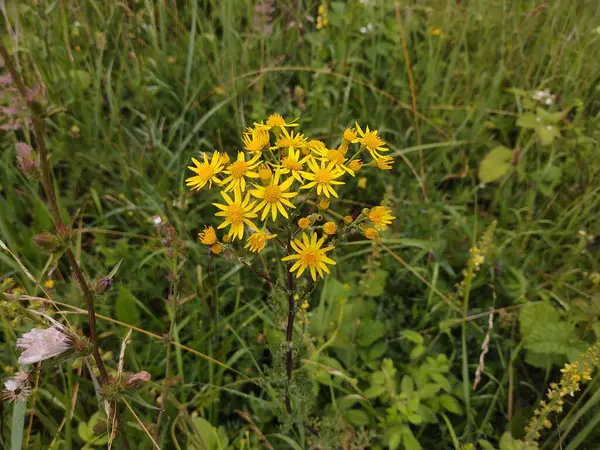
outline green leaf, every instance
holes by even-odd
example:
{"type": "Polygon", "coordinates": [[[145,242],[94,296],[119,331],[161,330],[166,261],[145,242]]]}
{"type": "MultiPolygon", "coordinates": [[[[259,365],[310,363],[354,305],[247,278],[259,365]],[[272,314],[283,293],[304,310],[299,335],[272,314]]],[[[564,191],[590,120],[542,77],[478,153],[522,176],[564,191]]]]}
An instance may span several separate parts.
{"type": "Polygon", "coordinates": [[[385,386],[381,385],[373,385],[364,391],[363,390],[363,394],[366,398],[371,399],[378,397],[384,393],[386,392],[386,390],[385,386]]]}
{"type": "Polygon", "coordinates": [[[11,450],[21,450],[24,428],[25,417],[26,407],[26,401],[15,401],[13,408],[11,436],[11,450]]]}
{"type": "Polygon", "coordinates": [[[414,392],[414,383],[411,377],[407,375],[404,375],[401,382],[401,392],[406,395],[409,396],[414,392]]]}
{"type": "Polygon", "coordinates": [[[118,296],[115,307],[117,319],[123,322],[131,324],[136,324],[140,322],[140,314],[136,304],[136,299],[130,291],[125,286],[121,285],[119,288],[118,296]]]}
{"type": "Polygon", "coordinates": [[[410,359],[416,359],[423,355],[425,353],[426,349],[426,347],[422,345],[417,345],[417,346],[413,348],[409,355],[410,359]]]}
{"type": "Polygon", "coordinates": [[[538,107],[536,111],[537,115],[547,124],[556,125],[565,117],[568,112],[568,110],[551,113],[542,108],[538,107]]]}
{"type": "Polygon", "coordinates": [[[433,380],[434,381],[440,385],[442,389],[443,389],[447,392],[451,392],[451,387],[450,383],[446,377],[442,374],[438,372],[430,372],[429,375],[433,380]]]}
{"type": "Polygon", "coordinates": [[[482,160],[479,167],[479,178],[482,183],[489,183],[498,180],[508,173],[508,172],[512,166],[513,156],[513,151],[503,146],[499,146],[491,150],[482,160]]]}
{"type": "Polygon", "coordinates": [[[370,297],[374,297],[381,296],[385,291],[385,287],[388,274],[385,270],[375,270],[370,277],[366,277],[364,283],[364,287],[361,292],[366,296],[370,297]]]}
{"type": "Polygon", "coordinates": [[[399,428],[394,428],[389,432],[387,440],[387,445],[390,450],[395,450],[401,444],[403,435],[401,429],[399,428]]]}
{"type": "Polygon", "coordinates": [[[369,349],[368,355],[368,359],[371,360],[379,360],[381,356],[383,356],[386,352],[388,348],[388,346],[387,342],[382,341],[377,343],[374,346],[369,349]]]}
{"type": "Polygon", "coordinates": [[[538,127],[543,124],[543,119],[535,114],[531,112],[527,112],[518,118],[517,122],[517,126],[528,129],[534,129],[538,127]]]}
{"type": "Polygon", "coordinates": [[[448,411],[452,413],[458,415],[463,413],[462,408],[457,399],[449,395],[445,394],[439,397],[439,399],[442,406],[448,411]]]}
{"type": "Polygon", "coordinates": [[[536,133],[540,139],[541,146],[547,146],[551,144],[556,137],[560,136],[560,132],[555,126],[551,125],[543,125],[545,126],[540,126],[535,129],[536,133]]]}
{"type": "Polygon", "coordinates": [[[495,450],[495,447],[487,441],[481,439],[477,441],[482,450],[495,450]]]}
{"type": "Polygon", "coordinates": [[[424,341],[422,336],[417,332],[412,330],[403,330],[401,334],[407,339],[414,343],[418,345],[422,345],[424,341]]]}
{"type": "Polygon", "coordinates": [[[419,425],[423,422],[423,418],[419,415],[415,413],[409,413],[407,417],[408,421],[415,425],[419,425]]]}
{"type": "Polygon", "coordinates": [[[86,90],[90,87],[91,83],[91,77],[89,73],[83,70],[71,70],[69,73],[71,77],[78,87],[82,90],[86,90]]]}
{"type": "Polygon", "coordinates": [[[371,346],[377,340],[384,336],[386,327],[384,323],[378,321],[366,320],[363,324],[358,331],[357,342],[360,346],[365,347],[371,346]]]}
{"type": "Polygon", "coordinates": [[[80,422],[78,425],[78,429],[77,429],[79,437],[86,442],[88,442],[92,440],[94,436],[94,433],[92,428],[88,426],[89,425],[85,422],[80,422]]]}
{"type": "Polygon", "coordinates": [[[353,409],[345,412],[345,416],[347,421],[352,424],[358,426],[365,426],[369,424],[369,418],[367,414],[363,411],[358,409],[353,409]]]}
{"type": "Polygon", "coordinates": [[[421,399],[426,399],[435,396],[439,391],[441,387],[437,384],[431,383],[427,383],[418,391],[421,399]]]}
{"type": "Polygon", "coordinates": [[[414,435],[409,427],[404,427],[403,430],[403,436],[404,446],[406,450],[421,450],[421,448],[420,444],[414,435]]]}

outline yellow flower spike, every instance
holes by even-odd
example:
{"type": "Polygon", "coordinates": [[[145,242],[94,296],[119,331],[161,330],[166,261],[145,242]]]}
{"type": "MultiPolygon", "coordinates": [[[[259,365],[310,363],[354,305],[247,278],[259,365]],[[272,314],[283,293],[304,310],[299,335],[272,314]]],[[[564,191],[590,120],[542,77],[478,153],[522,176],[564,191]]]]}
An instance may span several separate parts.
{"type": "Polygon", "coordinates": [[[357,172],[362,168],[363,164],[364,163],[360,160],[353,160],[348,164],[348,168],[352,170],[352,171],[356,173],[357,172]]]}
{"type": "Polygon", "coordinates": [[[310,221],[308,218],[304,217],[305,218],[300,218],[297,223],[299,228],[303,230],[304,230],[310,226],[310,221]]]}
{"type": "Polygon", "coordinates": [[[392,168],[392,164],[394,163],[394,159],[392,157],[386,156],[381,156],[376,159],[376,163],[377,167],[381,170],[391,170],[392,168]]]}
{"type": "Polygon", "coordinates": [[[259,220],[266,221],[270,211],[272,220],[276,220],[278,212],[285,218],[290,218],[285,208],[295,208],[295,206],[288,200],[296,196],[298,192],[287,192],[290,188],[295,178],[290,177],[280,184],[281,171],[278,168],[270,184],[263,186],[255,185],[256,189],[249,191],[252,196],[258,199],[262,200],[257,206],[253,213],[256,213],[262,210],[262,214],[259,220]]]}
{"type": "Polygon", "coordinates": [[[268,148],[270,143],[270,137],[268,129],[254,129],[248,128],[246,132],[243,135],[242,140],[245,148],[248,152],[253,153],[258,153],[262,152],[264,148],[268,148]]]}
{"type": "Polygon", "coordinates": [[[324,277],[323,272],[329,274],[330,271],[326,264],[333,265],[337,263],[328,257],[325,253],[332,251],[335,247],[322,247],[325,241],[325,236],[318,239],[317,234],[313,232],[310,237],[303,231],[301,239],[295,239],[291,241],[291,246],[296,253],[282,258],[283,262],[291,261],[295,261],[288,271],[293,272],[297,271],[296,278],[300,277],[305,270],[309,268],[313,281],[316,281],[317,272],[322,279],[324,277]]]}
{"type": "Polygon", "coordinates": [[[333,185],[341,185],[345,183],[337,180],[340,177],[345,173],[340,169],[335,167],[335,163],[330,163],[326,166],[326,162],[322,160],[319,168],[316,162],[309,159],[307,164],[313,173],[305,172],[301,173],[304,179],[310,181],[309,183],[301,187],[301,189],[309,189],[316,186],[317,196],[322,194],[329,198],[332,194],[335,198],[339,198],[338,193],[334,190],[333,185]]]}
{"type": "Polygon", "coordinates": [[[361,189],[365,189],[366,187],[367,182],[367,178],[366,177],[363,177],[359,178],[357,183],[357,187],[361,189]]]}
{"type": "Polygon", "coordinates": [[[358,136],[356,131],[357,130],[351,127],[347,127],[349,128],[346,128],[343,134],[343,139],[349,143],[353,143],[358,142],[357,138],[358,136]]]}
{"type": "Polygon", "coordinates": [[[385,143],[378,135],[378,130],[370,130],[368,125],[364,131],[361,129],[358,123],[356,123],[356,127],[359,135],[358,142],[367,149],[373,158],[376,159],[382,156],[377,152],[386,152],[390,150],[388,148],[384,147],[385,143]]]}
{"type": "Polygon", "coordinates": [[[258,173],[259,177],[263,183],[267,183],[271,180],[272,174],[273,173],[271,169],[268,165],[264,164],[261,164],[258,169],[258,173]]]}
{"type": "Polygon", "coordinates": [[[330,208],[330,200],[326,198],[324,198],[319,201],[317,205],[318,209],[324,211],[330,208]]]}
{"type": "Polygon", "coordinates": [[[228,176],[222,180],[222,184],[226,186],[225,191],[226,193],[235,189],[240,189],[243,193],[246,189],[246,178],[258,178],[259,174],[255,170],[261,162],[259,160],[261,155],[260,153],[256,154],[250,160],[246,161],[244,152],[238,152],[237,160],[230,165],[225,171],[228,176]]]}
{"type": "Polygon", "coordinates": [[[354,220],[352,216],[351,215],[347,215],[343,217],[343,222],[347,225],[351,224],[354,220]]]}
{"type": "Polygon", "coordinates": [[[368,218],[373,224],[375,229],[381,231],[386,229],[396,217],[391,215],[391,209],[387,208],[383,206],[376,206],[370,210],[368,214],[368,218]]]}
{"type": "Polygon", "coordinates": [[[216,243],[210,247],[211,252],[216,255],[221,253],[222,251],[222,246],[220,243],[216,243]]]}
{"type": "Polygon", "coordinates": [[[194,158],[191,159],[195,166],[188,166],[189,169],[196,173],[196,175],[186,179],[186,185],[191,187],[192,190],[199,190],[205,186],[208,182],[210,188],[212,188],[212,183],[220,184],[220,180],[216,176],[223,170],[222,155],[218,152],[214,152],[210,161],[205,152],[203,155],[203,163],[200,162],[194,158]]]}
{"type": "Polygon", "coordinates": [[[311,156],[306,156],[303,158],[300,157],[300,150],[293,151],[295,150],[292,148],[288,148],[288,155],[282,159],[279,167],[282,174],[289,174],[296,180],[303,184],[304,182],[300,174],[306,162],[311,156]]]}
{"type": "Polygon", "coordinates": [[[243,199],[240,190],[234,190],[234,200],[228,194],[222,191],[221,195],[228,205],[216,203],[212,204],[221,210],[214,215],[218,217],[224,217],[224,222],[219,225],[218,230],[230,226],[228,233],[232,239],[238,238],[242,240],[244,233],[244,225],[248,225],[252,228],[256,230],[256,225],[250,219],[258,217],[253,210],[257,201],[250,202],[250,197],[248,192],[243,199]]]}
{"type": "Polygon", "coordinates": [[[286,128],[282,128],[282,134],[278,136],[274,146],[270,147],[272,150],[285,148],[292,149],[300,149],[306,147],[307,143],[305,136],[299,133],[294,134],[294,131],[288,132],[286,128]]]}
{"type": "Polygon", "coordinates": [[[372,240],[377,239],[379,234],[377,230],[373,228],[367,228],[364,230],[364,234],[366,238],[372,240]]]}
{"type": "Polygon", "coordinates": [[[257,231],[249,237],[245,246],[243,247],[248,249],[254,253],[259,253],[263,251],[265,247],[267,241],[273,239],[278,235],[274,234],[267,234],[262,231],[257,231]]]}
{"type": "Polygon", "coordinates": [[[212,226],[208,226],[210,227],[205,227],[203,232],[198,233],[198,237],[201,243],[205,245],[211,246],[217,243],[218,241],[217,236],[215,230],[212,226]]]}
{"type": "Polygon", "coordinates": [[[323,226],[323,232],[328,235],[335,235],[337,231],[337,227],[336,223],[332,221],[327,221],[323,226]]]}

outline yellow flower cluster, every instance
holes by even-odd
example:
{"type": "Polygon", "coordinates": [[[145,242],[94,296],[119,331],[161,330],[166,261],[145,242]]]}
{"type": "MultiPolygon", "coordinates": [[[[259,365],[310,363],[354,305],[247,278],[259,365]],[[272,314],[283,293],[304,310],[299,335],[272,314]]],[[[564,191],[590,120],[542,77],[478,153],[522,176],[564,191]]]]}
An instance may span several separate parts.
{"type": "Polygon", "coordinates": [[[600,342],[598,342],[585,351],[579,360],[565,366],[561,371],[563,375],[562,376],[559,384],[555,383],[550,383],[550,388],[546,395],[548,401],[541,401],[539,406],[534,412],[534,414],[526,428],[526,433],[525,442],[535,444],[541,435],[540,432],[543,428],[551,428],[552,423],[547,417],[553,413],[562,413],[564,402],[563,397],[568,395],[573,396],[577,392],[581,390],[580,383],[591,380],[591,374],[594,368],[597,367],[600,360],[600,342]]]}
{"type": "Polygon", "coordinates": [[[326,144],[318,140],[311,140],[297,130],[297,120],[288,121],[278,114],[272,114],[265,122],[255,123],[242,134],[241,143],[244,149],[237,151],[235,157],[216,151],[211,155],[203,154],[201,159],[192,158],[193,166],[187,166],[195,174],[186,179],[186,185],[195,190],[217,186],[223,201],[212,203],[219,211],[214,215],[222,221],[216,229],[228,228],[227,233],[220,242],[214,227],[207,227],[199,235],[200,242],[210,247],[213,254],[229,251],[234,240],[243,240],[247,231],[252,230],[243,247],[254,253],[262,252],[269,241],[282,234],[288,237],[286,242],[278,241],[287,255],[281,260],[290,262],[290,270],[300,276],[307,268],[313,279],[329,272],[328,266],[336,263],[325,254],[334,248],[334,242],[325,243],[327,239],[335,240],[342,231],[350,227],[361,230],[368,238],[373,239],[395,219],[389,208],[378,206],[361,214],[360,221],[371,221],[369,228],[356,227],[359,220],[347,215],[339,224],[330,220],[320,226],[315,226],[315,222],[322,220],[332,201],[339,198],[338,188],[346,183],[345,178],[352,177],[365,166],[386,170],[392,167],[394,159],[383,154],[389,151],[377,130],[371,130],[368,126],[363,130],[358,124],[345,130],[338,148],[328,148],[326,144]],[[367,163],[363,162],[366,156],[371,160],[367,163]],[[308,211],[307,217],[299,217],[308,211]],[[322,233],[320,238],[317,233],[319,229],[322,233]]]}

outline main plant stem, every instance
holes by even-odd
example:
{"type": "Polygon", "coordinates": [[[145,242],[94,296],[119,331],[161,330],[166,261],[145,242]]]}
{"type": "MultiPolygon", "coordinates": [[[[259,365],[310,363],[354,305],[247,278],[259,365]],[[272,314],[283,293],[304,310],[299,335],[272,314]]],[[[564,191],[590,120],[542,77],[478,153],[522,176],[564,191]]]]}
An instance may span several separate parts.
{"type": "MultiPolygon", "coordinates": [[[[287,265],[287,279],[288,301],[288,314],[286,332],[286,343],[287,347],[286,360],[286,366],[287,382],[285,403],[287,412],[291,414],[292,410],[289,390],[289,386],[291,382],[291,378],[293,366],[293,331],[295,311],[295,306],[293,288],[293,276],[290,270],[291,266],[287,265]]],[[[290,247],[288,243],[288,251],[290,247]]]]}

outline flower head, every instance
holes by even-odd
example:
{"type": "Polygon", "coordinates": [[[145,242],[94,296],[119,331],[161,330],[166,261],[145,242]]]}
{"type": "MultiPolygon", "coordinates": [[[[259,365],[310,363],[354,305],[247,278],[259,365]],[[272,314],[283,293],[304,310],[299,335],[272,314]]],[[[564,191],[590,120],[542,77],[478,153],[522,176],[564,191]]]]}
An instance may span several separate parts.
{"type": "Polygon", "coordinates": [[[31,392],[31,388],[29,380],[29,372],[25,371],[21,371],[16,373],[13,377],[4,382],[5,390],[0,395],[0,399],[10,401],[8,402],[17,401],[25,401],[31,392]]]}
{"type": "Polygon", "coordinates": [[[364,234],[366,238],[371,240],[376,239],[377,239],[378,235],[378,231],[374,228],[369,227],[364,230],[364,234]]]}
{"type": "Polygon", "coordinates": [[[198,239],[199,237],[201,243],[208,246],[212,246],[218,242],[217,236],[215,230],[212,226],[208,226],[210,227],[205,227],[203,232],[198,233],[198,239]]]}
{"type": "Polygon", "coordinates": [[[337,227],[336,223],[332,221],[327,221],[323,226],[323,232],[328,235],[335,235],[337,231],[337,227]]]}
{"type": "Polygon", "coordinates": [[[349,127],[350,128],[346,128],[343,134],[343,139],[349,143],[353,143],[357,142],[357,138],[358,136],[355,128],[349,127]]]}
{"type": "Polygon", "coordinates": [[[379,158],[381,155],[377,152],[385,152],[390,150],[384,147],[385,143],[378,135],[378,130],[370,130],[368,126],[365,128],[364,132],[356,122],[357,131],[359,135],[358,142],[368,150],[373,158],[379,158]]]}
{"type": "Polygon", "coordinates": [[[329,198],[322,198],[317,204],[318,209],[321,210],[325,211],[325,210],[329,209],[331,203],[329,198]]]}
{"type": "Polygon", "coordinates": [[[220,254],[221,253],[223,248],[222,244],[218,243],[216,243],[210,247],[211,252],[216,255],[220,254]]]}
{"type": "Polygon", "coordinates": [[[274,234],[267,234],[262,231],[257,231],[249,237],[245,246],[243,247],[248,249],[254,253],[258,253],[262,252],[265,247],[267,241],[273,239],[278,235],[274,234]]]}
{"type": "Polygon", "coordinates": [[[316,274],[323,278],[323,272],[330,273],[330,271],[326,264],[335,265],[335,261],[329,258],[326,254],[334,249],[334,247],[322,247],[325,240],[325,235],[319,240],[315,232],[309,237],[306,233],[302,233],[302,239],[295,239],[291,241],[291,246],[296,253],[282,258],[282,261],[295,261],[288,271],[292,272],[297,271],[296,275],[297,279],[308,268],[310,271],[313,281],[316,281],[316,274]]]}
{"type": "Polygon", "coordinates": [[[264,148],[269,146],[270,140],[270,136],[268,130],[259,128],[257,129],[248,128],[244,134],[242,138],[243,143],[246,150],[251,153],[260,153],[264,148]]]}
{"type": "Polygon", "coordinates": [[[281,163],[279,167],[282,174],[290,174],[293,178],[303,184],[303,180],[300,174],[303,168],[305,163],[311,156],[306,156],[301,159],[300,150],[294,150],[293,148],[289,148],[287,156],[281,159],[281,163]]]}
{"type": "Polygon", "coordinates": [[[258,126],[267,128],[268,129],[278,127],[282,128],[298,126],[297,119],[295,119],[288,123],[280,114],[276,113],[270,115],[267,119],[266,124],[257,124],[258,126]]]}
{"type": "Polygon", "coordinates": [[[347,215],[343,217],[343,222],[347,225],[351,224],[354,220],[352,216],[351,215],[347,215]]]}
{"type": "Polygon", "coordinates": [[[215,176],[223,170],[222,157],[219,152],[214,152],[210,161],[210,163],[205,152],[203,155],[203,162],[201,163],[193,157],[192,160],[195,166],[188,166],[189,169],[196,173],[196,175],[186,179],[186,185],[191,186],[192,190],[199,190],[205,186],[208,182],[210,188],[212,188],[212,183],[220,184],[220,180],[215,176]]]}
{"type": "Polygon", "coordinates": [[[363,164],[364,163],[360,160],[353,160],[348,164],[348,168],[355,172],[357,172],[362,168],[363,164]]]}
{"type": "Polygon", "coordinates": [[[387,208],[383,206],[376,206],[370,210],[368,214],[368,218],[373,224],[375,229],[380,231],[386,229],[396,217],[391,215],[391,209],[387,208]]]}
{"type": "Polygon", "coordinates": [[[392,168],[392,164],[394,163],[394,159],[392,157],[386,156],[383,156],[376,158],[376,163],[377,167],[381,170],[391,170],[392,168]]]}
{"type": "Polygon", "coordinates": [[[18,359],[19,364],[25,365],[32,364],[55,357],[69,350],[73,347],[72,339],[62,331],[55,327],[44,329],[34,328],[30,331],[24,334],[18,339],[16,344],[17,348],[25,349],[18,359]]]}
{"type": "Polygon", "coordinates": [[[234,190],[234,200],[226,193],[222,191],[221,194],[227,205],[216,203],[212,204],[221,210],[214,215],[224,217],[224,222],[219,225],[218,230],[230,226],[228,234],[233,238],[243,238],[244,230],[244,225],[249,225],[252,229],[257,229],[253,222],[249,220],[258,216],[253,211],[256,201],[250,202],[250,197],[247,193],[244,198],[239,190],[234,190]]]}
{"type": "Polygon", "coordinates": [[[282,133],[277,139],[274,146],[271,147],[271,149],[279,149],[283,148],[294,149],[301,149],[307,145],[306,140],[303,134],[297,133],[295,135],[293,131],[289,132],[283,127],[282,133]]]}
{"type": "Polygon", "coordinates": [[[235,189],[240,189],[243,193],[246,189],[246,178],[258,178],[259,174],[254,171],[260,163],[259,161],[260,153],[255,154],[250,160],[246,161],[245,154],[242,152],[238,152],[237,160],[229,165],[225,172],[228,176],[221,182],[226,186],[225,193],[235,189]]]}
{"type": "Polygon", "coordinates": [[[261,164],[258,169],[258,173],[259,177],[263,183],[265,183],[269,182],[272,176],[272,172],[271,168],[267,165],[265,164],[261,164]]]}
{"type": "Polygon", "coordinates": [[[261,220],[265,220],[271,211],[271,219],[276,221],[278,210],[284,218],[289,218],[286,208],[296,208],[289,200],[297,195],[297,192],[287,192],[290,188],[294,180],[292,177],[280,183],[281,172],[278,168],[270,184],[263,186],[255,185],[256,189],[250,191],[250,194],[256,198],[261,200],[254,211],[256,213],[262,210],[261,220]]]}
{"type": "Polygon", "coordinates": [[[312,172],[302,172],[302,176],[311,182],[301,187],[301,189],[309,189],[316,186],[317,194],[319,195],[323,194],[329,198],[331,194],[338,199],[338,193],[334,190],[333,185],[341,185],[345,183],[336,180],[345,173],[340,169],[335,167],[334,161],[326,165],[326,163],[323,159],[319,167],[314,161],[308,160],[308,165],[312,172]]]}
{"type": "Polygon", "coordinates": [[[304,217],[298,220],[297,224],[299,228],[304,230],[310,226],[310,221],[308,218],[304,217]]]}

